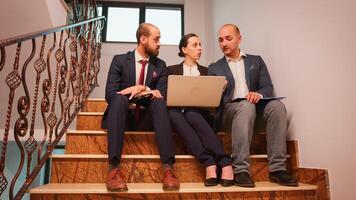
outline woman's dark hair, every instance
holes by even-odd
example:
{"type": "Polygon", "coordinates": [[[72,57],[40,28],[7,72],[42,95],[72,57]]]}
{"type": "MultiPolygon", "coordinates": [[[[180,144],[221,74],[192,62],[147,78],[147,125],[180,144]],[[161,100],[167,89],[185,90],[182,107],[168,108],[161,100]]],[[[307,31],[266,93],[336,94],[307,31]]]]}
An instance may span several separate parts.
{"type": "Polygon", "coordinates": [[[194,37],[198,37],[197,35],[193,33],[189,33],[189,34],[184,35],[181,39],[179,43],[179,51],[178,55],[181,57],[184,57],[185,56],[182,50],[183,47],[187,47],[188,42],[189,38],[194,37]]]}

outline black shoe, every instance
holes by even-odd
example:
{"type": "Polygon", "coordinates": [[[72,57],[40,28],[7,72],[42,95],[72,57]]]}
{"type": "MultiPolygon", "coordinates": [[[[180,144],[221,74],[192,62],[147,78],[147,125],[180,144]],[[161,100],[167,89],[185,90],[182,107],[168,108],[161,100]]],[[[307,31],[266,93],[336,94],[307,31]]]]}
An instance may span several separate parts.
{"type": "Polygon", "coordinates": [[[220,178],[220,182],[221,186],[226,187],[232,186],[236,184],[235,183],[234,179],[231,180],[227,179],[223,179],[221,178],[222,174],[222,167],[219,167],[217,173],[218,177],[220,178]]]}
{"type": "Polygon", "coordinates": [[[215,186],[219,184],[219,179],[217,178],[209,178],[205,180],[204,183],[205,186],[215,186]]]}
{"type": "Polygon", "coordinates": [[[275,171],[277,172],[273,172],[269,173],[269,180],[272,182],[278,183],[278,184],[286,186],[298,186],[298,183],[296,179],[288,174],[286,171],[275,171]]]}
{"type": "Polygon", "coordinates": [[[255,183],[254,182],[250,176],[249,173],[245,172],[242,172],[235,174],[234,181],[235,181],[235,185],[242,187],[255,187],[255,183]]]}
{"type": "Polygon", "coordinates": [[[225,179],[221,179],[220,182],[221,186],[226,187],[232,186],[235,185],[235,181],[233,180],[225,179]]]}

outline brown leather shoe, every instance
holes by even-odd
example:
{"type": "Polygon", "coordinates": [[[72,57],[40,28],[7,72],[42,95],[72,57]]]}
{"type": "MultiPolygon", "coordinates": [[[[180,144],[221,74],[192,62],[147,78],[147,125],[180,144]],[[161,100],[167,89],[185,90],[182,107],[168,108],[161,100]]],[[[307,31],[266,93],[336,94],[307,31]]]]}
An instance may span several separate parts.
{"type": "Polygon", "coordinates": [[[106,184],[107,189],[110,190],[126,191],[128,190],[127,185],[125,181],[121,176],[119,172],[119,168],[114,168],[110,170],[107,177],[106,184]]]}
{"type": "Polygon", "coordinates": [[[168,167],[166,167],[165,169],[164,167],[163,178],[163,190],[179,190],[180,186],[180,182],[173,172],[172,168],[168,167]]]}

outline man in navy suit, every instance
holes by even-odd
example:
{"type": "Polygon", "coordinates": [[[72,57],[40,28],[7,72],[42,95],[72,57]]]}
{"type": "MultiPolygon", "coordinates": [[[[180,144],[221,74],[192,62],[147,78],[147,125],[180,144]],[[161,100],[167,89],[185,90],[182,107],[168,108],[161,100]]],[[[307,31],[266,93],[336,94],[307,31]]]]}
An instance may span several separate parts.
{"type": "Polygon", "coordinates": [[[235,24],[225,24],[219,29],[218,34],[219,45],[225,57],[210,65],[208,75],[226,76],[226,85],[219,108],[217,110],[215,118],[216,126],[221,128],[226,131],[231,132],[232,136],[232,155],[235,178],[235,184],[244,187],[254,187],[255,185],[249,173],[249,151],[255,122],[256,114],[262,114],[258,117],[262,117],[266,124],[267,151],[269,162],[269,175],[270,181],[289,186],[297,186],[298,182],[287,173],[286,166],[287,151],[286,149],[287,119],[286,110],[284,104],[278,100],[273,100],[269,101],[260,99],[273,96],[273,87],[269,73],[263,59],[259,56],[245,54],[240,48],[241,37],[239,29],[235,24]]]}
{"type": "Polygon", "coordinates": [[[126,183],[119,173],[119,164],[120,164],[125,131],[128,125],[132,130],[149,130],[153,128],[155,132],[155,136],[163,166],[163,189],[168,190],[175,190],[179,189],[180,183],[173,171],[172,166],[175,162],[174,157],[174,147],[170,123],[165,101],[168,74],[165,62],[157,57],[160,45],[160,30],[155,26],[148,23],[139,24],[136,34],[137,42],[137,47],[134,51],[119,55],[115,55],[112,61],[109,71],[106,85],[105,96],[108,106],[104,114],[102,122],[103,128],[107,128],[108,136],[109,171],[106,185],[109,190],[127,190],[126,183]],[[129,100],[138,95],[152,93],[153,96],[146,109],[141,109],[138,105],[132,110],[129,109],[129,100]]]}

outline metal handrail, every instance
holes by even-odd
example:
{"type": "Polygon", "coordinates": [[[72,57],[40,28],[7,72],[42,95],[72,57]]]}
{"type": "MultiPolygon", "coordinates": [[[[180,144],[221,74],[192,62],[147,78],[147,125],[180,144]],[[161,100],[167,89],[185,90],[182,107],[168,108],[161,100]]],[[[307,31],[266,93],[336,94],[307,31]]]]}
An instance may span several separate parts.
{"type": "Polygon", "coordinates": [[[89,23],[90,22],[101,20],[105,20],[105,18],[104,16],[100,16],[100,17],[93,18],[91,19],[85,20],[75,23],[69,25],[65,25],[59,26],[52,28],[34,32],[21,35],[13,37],[6,39],[0,40],[0,47],[3,47],[15,44],[24,41],[40,37],[46,35],[64,30],[65,30],[89,23]]]}

